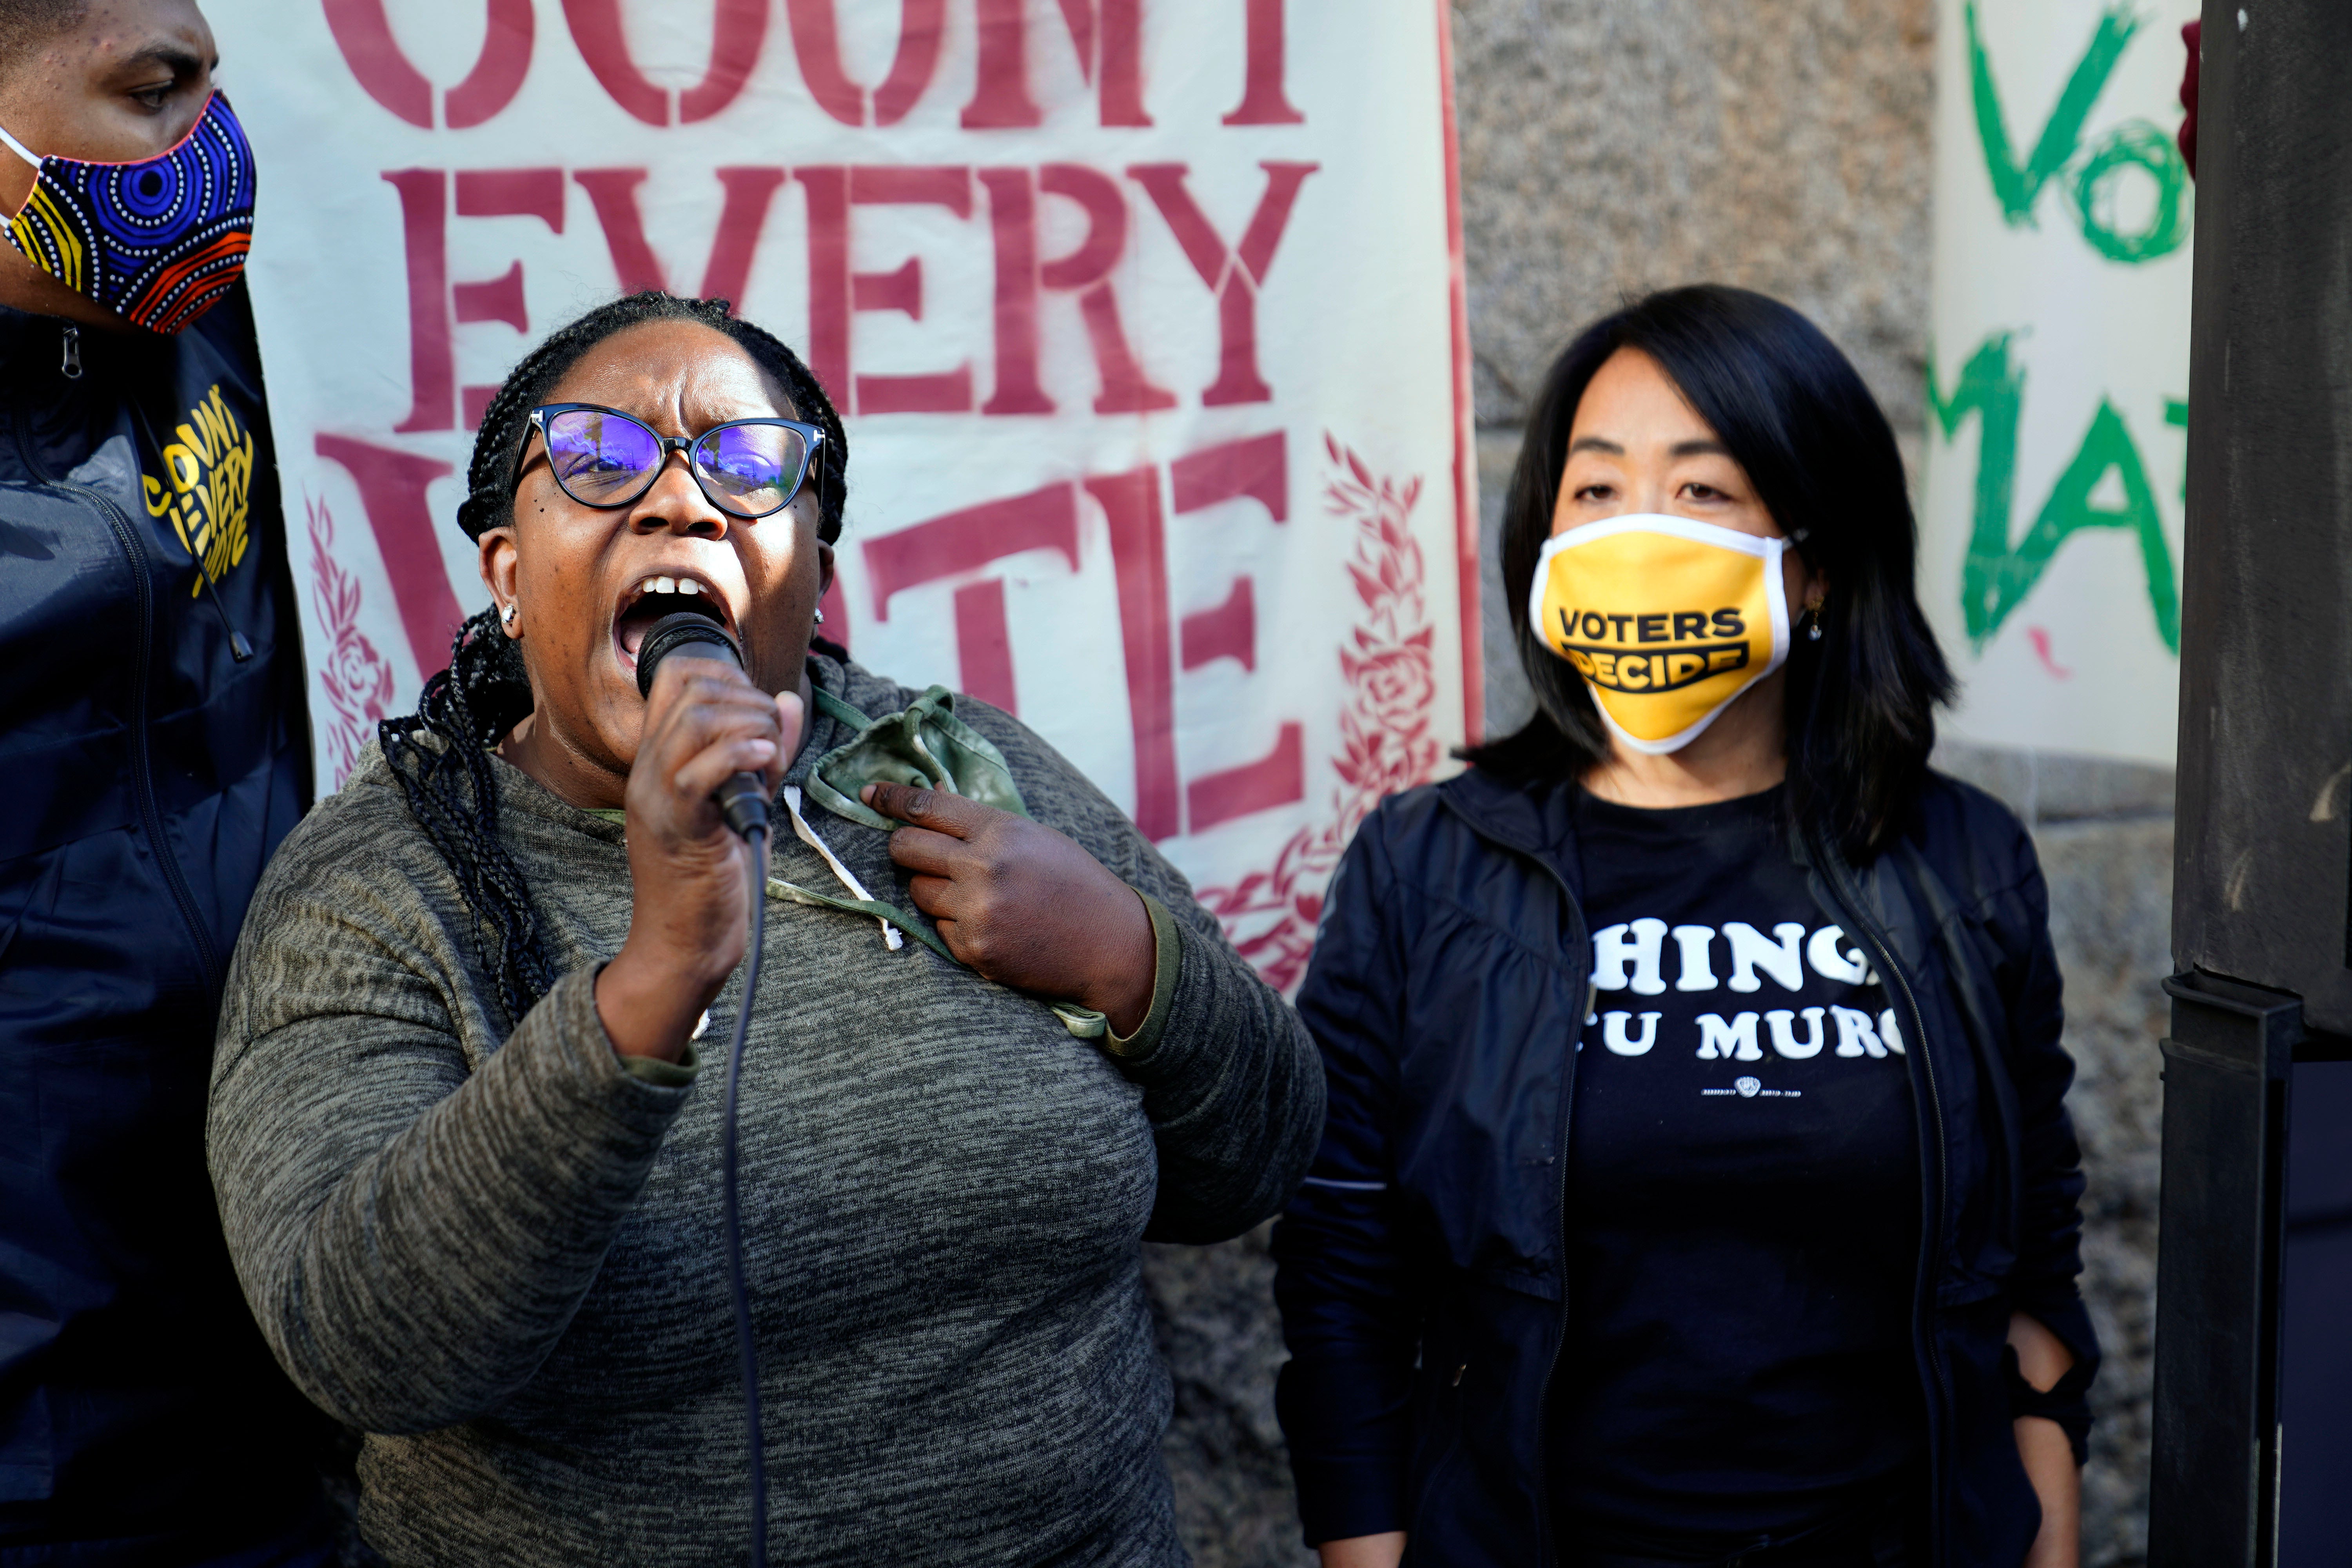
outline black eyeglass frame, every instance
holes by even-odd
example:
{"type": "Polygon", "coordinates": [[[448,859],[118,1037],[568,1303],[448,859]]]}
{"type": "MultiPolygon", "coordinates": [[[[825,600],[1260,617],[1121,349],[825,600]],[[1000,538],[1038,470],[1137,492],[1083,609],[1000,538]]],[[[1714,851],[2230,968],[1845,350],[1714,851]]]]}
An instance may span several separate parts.
{"type": "MultiPolygon", "coordinates": [[[[746,521],[756,521],[786,510],[805,488],[825,437],[821,426],[775,416],[724,421],[690,438],[663,436],[636,416],[604,405],[583,403],[558,403],[533,406],[526,416],[527,430],[537,432],[549,460],[550,474],[566,496],[579,504],[599,510],[616,510],[635,504],[658,480],[672,452],[683,452],[687,457],[688,471],[706,499],[719,510],[746,521]],[[588,500],[572,491],[555,467],[547,439],[546,420],[572,411],[589,411],[621,419],[645,431],[659,448],[659,458],[646,473],[642,483],[623,499],[601,501],[588,500]],[[800,433],[805,443],[804,458],[793,484],[775,507],[751,513],[716,492],[697,460],[696,448],[728,429],[749,426],[783,426],[800,433]]],[[[528,464],[528,450],[519,455],[512,489],[517,493],[528,464]]]]}

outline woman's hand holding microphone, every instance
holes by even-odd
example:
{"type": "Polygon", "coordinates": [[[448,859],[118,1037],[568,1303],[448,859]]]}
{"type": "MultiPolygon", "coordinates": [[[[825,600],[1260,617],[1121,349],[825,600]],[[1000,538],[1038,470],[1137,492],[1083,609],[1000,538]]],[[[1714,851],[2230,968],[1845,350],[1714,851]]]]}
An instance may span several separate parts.
{"type": "MultiPolygon", "coordinates": [[[[627,841],[634,903],[628,938],[596,982],[596,1006],[619,1053],[679,1060],[696,1023],[744,955],[748,923],[745,892],[753,850],[728,826],[712,795],[735,773],[757,774],[772,796],[799,745],[806,711],[797,693],[769,697],[732,663],[717,658],[665,658],[648,692],[645,729],[626,787],[627,841]]],[[[914,873],[909,892],[918,908],[934,918],[950,950],[986,979],[1102,1011],[1117,1034],[1131,1035],[1148,1012],[1155,979],[1155,946],[1150,918],[1139,896],[1072,839],[1039,823],[943,792],[879,783],[863,791],[866,805],[909,825],[892,835],[892,858],[914,873]]]]}
{"type": "Polygon", "coordinates": [[[648,694],[644,730],[626,787],[626,841],[633,890],[632,922],[622,950],[596,979],[597,1010],[618,1053],[676,1061],[683,1056],[695,1025],[744,955],[748,928],[746,878],[754,873],[753,849],[728,826],[712,796],[736,772],[758,774],[772,796],[798,745],[805,717],[796,692],[768,696],[731,662],[719,658],[671,657],[661,661],[648,694]]]}

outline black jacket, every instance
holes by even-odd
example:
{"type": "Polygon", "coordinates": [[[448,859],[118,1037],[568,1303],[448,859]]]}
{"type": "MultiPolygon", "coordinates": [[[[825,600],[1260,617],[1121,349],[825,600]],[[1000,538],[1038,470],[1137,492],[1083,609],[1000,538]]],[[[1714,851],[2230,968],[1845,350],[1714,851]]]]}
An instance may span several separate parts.
{"type": "MultiPolygon", "coordinates": [[[[1278,1293],[1290,1352],[1277,1395],[1310,1542],[1404,1529],[1410,1563],[1524,1565],[1558,1560],[1544,1485],[1545,1405],[1567,1318],[1560,1230],[1575,1043],[1589,1007],[1592,950],[1580,909],[1569,784],[1513,787],[1475,770],[1386,801],[1358,833],[1332,888],[1299,1007],[1324,1052],[1330,1089],[1326,1139],[1312,1172],[1275,1234],[1278,1293]]],[[[1901,841],[1864,869],[1819,849],[1804,858],[1820,907],[1868,948],[1897,1013],[1918,1121],[1924,1226],[1915,1310],[1916,1359],[1928,1417],[1935,1563],[1945,1568],[2015,1568],[2039,1529],[2040,1511],[2015,1445],[2003,1348],[2011,1310],[2030,1311],[2069,1345],[2086,1384],[2097,1348],[2076,1288],[2082,1174],[2063,1096],[2071,1080],[2043,885],[2030,838],[2012,816],[1980,791],[1936,776],[1901,841]]],[[[2078,1438],[2088,1421],[2079,1404],[2066,1418],[2078,1438]]]]}
{"type": "Polygon", "coordinates": [[[0,309],[0,1561],[211,1561],[287,1531],[317,1501],[309,1415],[267,1354],[227,1261],[204,1157],[205,1109],[219,985],[257,878],[310,793],[299,635],[249,310],[241,288],[176,338],[74,331],[58,320],[0,309]],[[218,598],[205,589],[193,550],[210,562],[218,598]]]}

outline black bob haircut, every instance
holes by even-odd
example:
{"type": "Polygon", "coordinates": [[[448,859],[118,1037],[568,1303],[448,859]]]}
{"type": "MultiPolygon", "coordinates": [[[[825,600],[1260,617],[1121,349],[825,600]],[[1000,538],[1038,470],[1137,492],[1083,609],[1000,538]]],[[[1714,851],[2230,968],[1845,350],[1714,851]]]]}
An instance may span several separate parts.
{"type": "Polygon", "coordinates": [[[1888,422],[1848,359],[1799,311],[1759,293],[1716,284],[1657,291],[1587,327],[1555,361],[1538,395],[1504,506],[1500,572],[1520,660],[1537,697],[1537,713],[1517,732],[1464,751],[1465,760],[1514,782],[1580,776],[1610,753],[1610,738],[1585,682],[1528,625],[1528,600],[1539,552],[1549,537],[1576,413],[1588,384],[1614,353],[1634,349],[1654,359],[1729,451],[1803,560],[1828,581],[1818,640],[1798,631],[1785,667],[1789,802],[1795,826],[1864,864],[1900,835],[1927,778],[1936,706],[1950,700],[1954,681],[1914,593],[1917,534],[1898,449],[1888,422]]]}
{"type": "MultiPolygon", "coordinates": [[[[487,752],[533,710],[525,662],[490,607],[466,620],[453,639],[450,666],[425,680],[417,713],[384,720],[378,728],[383,753],[410,807],[457,880],[473,919],[478,956],[510,1024],[519,1024],[557,975],[520,872],[499,838],[496,785],[487,752]]],[[[531,408],[546,402],[563,376],[601,342],[630,328],[667,320],[696,322],[731,339],[782,387],[798,418],[819,426],[825,437],[806,482],[819,501],[819,540],[835,542],[843,527],[848,445],[839,416],[816,377],[793,351],[769,332],[734,316],[727,300],[691,300],[648,289],[599,306],[551,334],[515,366],[484,411],[457,521],[470,538],[510,521],[531,408]]],[[[820,642],[826,652],[845,658],[845,651],[820,642]]]]}

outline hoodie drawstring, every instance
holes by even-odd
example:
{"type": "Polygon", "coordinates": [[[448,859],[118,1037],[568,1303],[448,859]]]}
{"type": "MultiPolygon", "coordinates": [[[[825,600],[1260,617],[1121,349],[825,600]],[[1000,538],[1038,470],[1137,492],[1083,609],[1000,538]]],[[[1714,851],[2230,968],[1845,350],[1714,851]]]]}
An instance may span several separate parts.
{"type": "MultiPolygon", "coordinates": [[[[857,902],[870,904],[877,901],[856,876],[837,857],[806,821],[801,809],[802,791],[798,785],[786,784],[781,792],[797,837],[819,854],[837,879],[857,902]]],[[[902,935],[890,921],[877,917],[888,949],[896,952],[903,946],[902,935]]]]}

